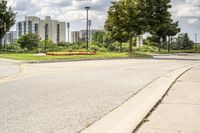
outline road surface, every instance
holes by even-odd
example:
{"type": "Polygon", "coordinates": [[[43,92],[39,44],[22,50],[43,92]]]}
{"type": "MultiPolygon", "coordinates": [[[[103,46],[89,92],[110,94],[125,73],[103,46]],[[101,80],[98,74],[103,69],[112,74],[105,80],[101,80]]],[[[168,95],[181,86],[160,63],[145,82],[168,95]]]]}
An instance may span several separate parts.
{"type": "Polygon", "coordinates": [[[139,91],[148,84],[159,77],[171,71],[188,65],[200,63],[200,55],[193,55],[187,56],[181,55],[183,56],[157,56],[156,59],[135,59],[113,60],[91,61],[66,62],[62,63],[27,64],[23,64],[24,71],[16,76],[9,78],[0,80],[0,132],[3,133],[75,133],[82,130],[108,113],[136,94],[139,91]]]}
{"type": "Polygon", "coordinates": [[[14,75],[20,72],[20,67],[17,62],[12,62],[1,59],[0,60],[0,79],[11,76],[12,75],[14,75]]]}

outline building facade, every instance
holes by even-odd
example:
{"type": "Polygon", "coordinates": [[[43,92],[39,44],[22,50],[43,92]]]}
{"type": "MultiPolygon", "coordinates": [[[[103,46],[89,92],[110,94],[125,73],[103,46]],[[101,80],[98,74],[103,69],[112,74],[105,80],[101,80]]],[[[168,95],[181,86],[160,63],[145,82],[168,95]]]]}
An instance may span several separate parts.
{"type": "Polygon", "coordinates": [[[2,44],[9,44],[14,43],[17,39],[17,31],[9,31],[11,32],[7,32],[2,40],[2,44]]]}
{"type": "MultiPolygon", "coordinates": [[[[82,41],[82,42],[86,42],[87,39],[86,38],[87,31],[86,30],[82,30],[80,31],[75,31],[71,32],[71,37],[72,43],[76,43],[82,41]]],[[[104,30],[98,29],[91,29],[93,30],[89,30],[88,33],[88,39],[91,43],[93,36],[93,34],[96,32],[104,32],[104,30]]]]}
{"type": "Polygon", "coordinates": [[[63,41],[66,41],[66,23],[64,22],[60,22],[56,20],[52,20],[50,16],[46,16],[44,20],[41,19],[37,17],[33,16],[26,16],[25,19],[25,21],[18,22],[17,25],[17,33],[18,37],[19,37],[26,34],[31,33],[37,34],[42,40],[48,39],[54,41],[52,42],[56,43],[63,41]]]}

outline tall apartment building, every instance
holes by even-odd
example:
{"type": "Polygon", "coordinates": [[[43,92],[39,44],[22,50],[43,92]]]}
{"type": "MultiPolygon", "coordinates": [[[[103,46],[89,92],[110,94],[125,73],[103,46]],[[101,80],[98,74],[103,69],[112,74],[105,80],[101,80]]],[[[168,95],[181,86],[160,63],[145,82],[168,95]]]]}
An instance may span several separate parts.
{"type": "Polygon", "coordinates": [[[33,33],[39,35],[39,37],[43,40],[45,40],[45,38],[51,40],[55,43],[57,43],[62,41],[66,41],[66,23],[64,22],[60,22],[57,20],[52,20],[50,16],[46,16],[44,20],[40,19],[39,17],[31,16],[26,16],[25,19],[25,21],[18,22],[17,25],[17,31],[18,37],[29,33],[33,33]]]}
{"type": "MultiPolygon", "coordinates": [[[[71,39],[73,43],[79,42],[82,41],[86,41],[86,34],[87,34],[86,30],[82,30],[80,31],[75,31],[71,32],[71,39]]],[[[93,35],[95,32],[104,32],[104,30],[98,29],[92,29],[94,30],[90,30],[88,34],[90,34],[88,36],[88,40],[91,41],[92,41],[93,35]]]]}

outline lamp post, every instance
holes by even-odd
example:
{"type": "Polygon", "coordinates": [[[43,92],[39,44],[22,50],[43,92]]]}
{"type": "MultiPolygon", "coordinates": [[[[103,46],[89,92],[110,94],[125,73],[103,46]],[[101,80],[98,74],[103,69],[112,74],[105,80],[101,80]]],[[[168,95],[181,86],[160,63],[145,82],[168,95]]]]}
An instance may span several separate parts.
{"type": "Polygon", "coordinates": [[[89,29],[89,42],[91,42],[91,32],[90,34],[92,22],[91,20],[88,21],[89,25],[88,23],[89,29]]]}
{"type": "Polygon", "coordinates": [[[88,14],[90,7],[85,7],[87,13],[86,26],[86,49],[88,50],[89,49],[88,42],[88,32],[89,28],[88,30],[89,26],[88,23],[89,25],[88,18],[88,14]]]}
{"type": "Polygon", "coordinates": [[[70,23],[68,21],[67,25],[68,33],[68,43],[69,45],[69,40],[70,36],[69,38],[70,34],[70,23]]]}

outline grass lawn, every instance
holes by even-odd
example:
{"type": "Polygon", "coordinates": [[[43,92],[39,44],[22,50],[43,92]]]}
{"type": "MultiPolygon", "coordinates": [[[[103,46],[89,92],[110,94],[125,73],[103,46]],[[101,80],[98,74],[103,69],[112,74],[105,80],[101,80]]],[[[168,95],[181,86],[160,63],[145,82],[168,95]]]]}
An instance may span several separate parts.
{"type": "Polygon", "coordinates": [[[62,60],[73,60],[90,59],[109,59],[126,58],[151,58],[151,56],[150,55],[140,54],[133,54],[129,55],[128,53],[112,53],[106,52],[108,53],[98,53],[95,55],[83,55],[67,56],[35,56],[35,54],[28,54],[16,53],[18,54],[4,53],[0,54],[0,58],[8,59],[19,60],[35,61],[39,61],[62,60]]]}

